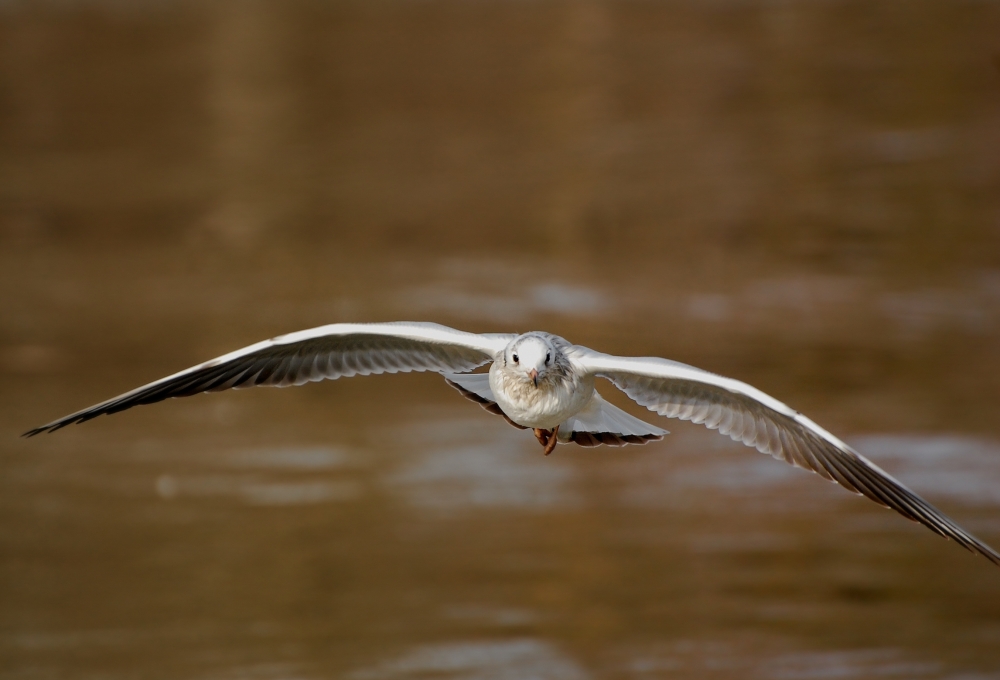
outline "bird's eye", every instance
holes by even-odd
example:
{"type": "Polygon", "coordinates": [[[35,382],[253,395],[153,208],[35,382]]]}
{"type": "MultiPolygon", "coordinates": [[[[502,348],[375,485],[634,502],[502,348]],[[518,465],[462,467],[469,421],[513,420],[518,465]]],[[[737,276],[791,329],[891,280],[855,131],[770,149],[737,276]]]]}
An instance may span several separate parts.
{"type": "Polygon", "coordinates": [[[551,357],[550,353],[547,353],[546,355],[545,362],[547,365],[550,361],[551,357]]]}
{"type": "Polygon", "coordinates": [[[513,354],[512,358],[515,363],[517,363],[519,362],[519,358],[517,354],[513,354]]]}

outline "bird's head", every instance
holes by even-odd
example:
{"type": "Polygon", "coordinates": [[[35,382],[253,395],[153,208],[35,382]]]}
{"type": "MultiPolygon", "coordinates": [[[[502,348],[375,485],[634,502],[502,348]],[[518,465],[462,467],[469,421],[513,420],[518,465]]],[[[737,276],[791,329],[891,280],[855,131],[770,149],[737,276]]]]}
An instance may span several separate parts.
{"type": "Polygon", "coordinates": [[[506,368],[514,375],[526,382],[531,382],[537,387],[540,383],[547,382],[556,374],[558,369],[565,363],[559,350],[549,339],[542,335],[533,333],[528,333],[515,338],[507,347],[505,351],[506,368]]]}

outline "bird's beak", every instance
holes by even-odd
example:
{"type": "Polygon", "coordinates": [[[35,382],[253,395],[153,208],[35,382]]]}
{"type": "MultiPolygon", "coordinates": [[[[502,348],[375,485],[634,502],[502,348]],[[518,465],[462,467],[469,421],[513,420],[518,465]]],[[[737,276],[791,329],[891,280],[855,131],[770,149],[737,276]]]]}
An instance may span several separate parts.
{"type": "Polygon", "coordinates": [[[533,368],[529,373],[529,376],[532,380],[533,384],[537,387],[538,381],[538,370],[533,368]]]}

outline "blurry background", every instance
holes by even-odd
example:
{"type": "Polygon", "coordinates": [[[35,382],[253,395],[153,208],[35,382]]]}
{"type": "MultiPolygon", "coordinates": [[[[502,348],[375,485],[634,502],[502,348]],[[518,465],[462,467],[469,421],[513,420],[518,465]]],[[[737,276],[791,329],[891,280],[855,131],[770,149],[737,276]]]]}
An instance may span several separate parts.
{"type": "Polygon", "coordinates": [[[431,678],[1000,678],[1000,570],[887,510],[703,429],[674,421],[664,442],[623,449],[562,447],[545,459],[533,438],[464,401],[435,375],[405,375],[198,397],[143,408],[27,441],[19,432],[179,369],[276,334],[337,321],[432,320],[476,331],[547,330],[614,353],[666,356],[743,379],[808,413],[996,547],[1000,545],[1000,10],[995,3],[954,1],[705,2],[449,0],[356,2],[42,0],[0,3],[0,678],[431,678]]]}

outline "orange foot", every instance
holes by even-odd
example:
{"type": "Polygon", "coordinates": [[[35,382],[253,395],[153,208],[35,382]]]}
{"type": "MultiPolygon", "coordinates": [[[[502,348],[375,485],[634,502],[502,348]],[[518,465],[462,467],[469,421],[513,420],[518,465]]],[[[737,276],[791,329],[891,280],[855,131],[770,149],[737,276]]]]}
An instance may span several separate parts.
{"type": "Polygon", "coordinates": [[[557,444],[557,437],[559,429],[558,424],[551,432],[548,436],[548,441],[544,447],[544,455],[548,456],[555,448],[557,444]]]}
{"type": "Polygon", "coordinates": [[[551,431],[539,428],[534,428],[533,432],[540,444],[544,447],[548,445],[550,434],[551,436],[551,431]]]}

